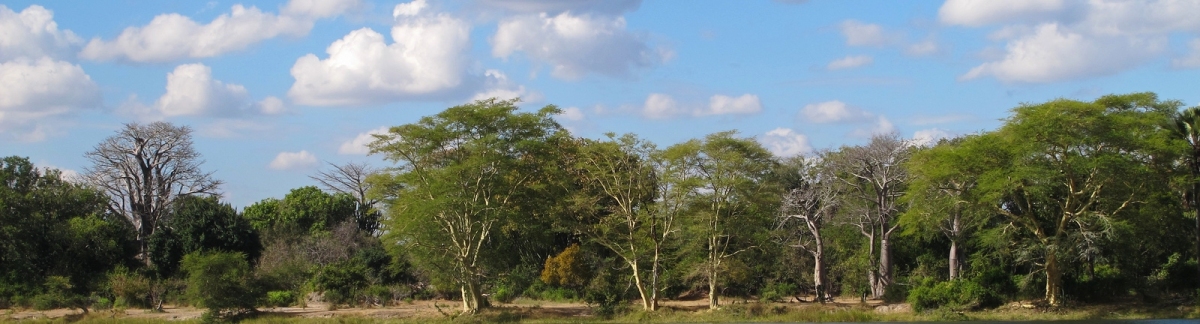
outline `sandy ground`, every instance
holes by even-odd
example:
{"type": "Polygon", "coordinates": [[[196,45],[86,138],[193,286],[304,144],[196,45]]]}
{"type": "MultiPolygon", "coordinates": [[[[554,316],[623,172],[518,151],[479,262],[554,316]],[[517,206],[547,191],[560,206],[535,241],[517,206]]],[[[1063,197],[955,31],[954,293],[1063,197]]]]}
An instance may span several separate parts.
{"type": "MultiPolygon", "coordinates": [[[[384,319],[441,317],[443,313],[452,314],[457,313],[462,305],[458,301],[435,300],[433,301],[416,301],[384,307],[364,308],[341,308],[329,311],[328,305],[320,303],[311,303],[305,307],[260,308],[263,313],[310,318],[353,317],[367,317],[384,319]]],[[[501,308],[532,312],[541,317],[575,317],[592,316],[591,310],[587,305],[580,303],[564,303],[522,299],[517,299],[514,303],[494,305],[501,308]]],[[[142,309],[129,309],[119,312],[110,310],[93,311],[94,314],[107,315],[111,317],[171,320],[183,320],[199,318],[204,310],[191,307],[178,307],[166,305],[163,312],[153,312],[142,309]]],[[[83,315],[79,309],[58,309],[45,311],[27,310],[0,310],[1,318],[16,320],[68,318],[83,315]]],[[[682,310],[699,311],[707,308],[707,299],[683,301],[660,301],[660,306],[682,310]]],[[[861,305],[858,299],[837,299],[830,307],[847,307],[861,305]]],[[[794,301],[780,304],[796,307],[814,304],[810,303],[800,303],[794,301]]],[[[721,304],[748,302],[740,299],[724,299],[721,304]]],[[[868,301],[868,306],[879,306],[879,301],[868,301]]],[[[630,307],[639,307],[640,304],[632,303],[630,307]]]]}

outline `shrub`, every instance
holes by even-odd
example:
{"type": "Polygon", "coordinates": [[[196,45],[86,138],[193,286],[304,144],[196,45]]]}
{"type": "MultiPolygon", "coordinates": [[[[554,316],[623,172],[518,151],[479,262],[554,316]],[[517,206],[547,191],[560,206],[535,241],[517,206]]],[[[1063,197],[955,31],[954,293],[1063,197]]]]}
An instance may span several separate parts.
{"type": "Polygon", "coordinates": [[[184,256],[181,267],[187,275],[187,297],[198,305],[209,309],[205,315],[205,319],[222,319],[224,311],[231,311],[235,314],[252,311],[260,296],[250,275],[250,267],[243,254],[236,252],[221,252],[211,253],[195,252],[184,256]]]}
{"type": "Polygon", "coordinates": [[[355,259],[351,259],[331,264],[321,269],[312,280],[315,287],[324,294],[324,300],[333,306],[341,304],[350,304],[354,303],[356,294],[363,288],[367,286],[368,271],[367,266],[355,259]]]}
{"type": "Polygon", "coordinates": [[[760,291],[759,300],[765,302],[778,302],[786,300],[788,297],[795,296],[798,291],[797,285],[793,283],[770,283],[760,291]]]}
{"type": "Polygon", "coordinates": [[[556,256],[548,257],[540,277],[542,281],[548,284],[570,287],[581,287],[589,282],[587,270],[580,255],[580,249],[578,244],[572,244],[556,256]]]}
{"type": "Polygon", "coordinates": [[[907,300],[915,311],[920,311],[945,307],[956,309],[971,309],[998,304],[1000,299],[995,292],[988,289],[973,280],[958,280],[938,282],[927,280],[919,286],[911,290],[907,300]]]}
{"type": "Polygon", "coordinates": [[[271,307],[284,307],[292,305],[296,299],[296,294],[291,291],[269,291],[267,294],[266,306],[271,307]]]}
{"type": "Polygon", "coordinates": [[[43,284],[45,288],[44,292],[33,297],[31,301],[33,308],[39,310],[46,310],[67,307],[71,307],[85,309],[85,299],[71,291],[73,287],[68,278],[60,276],[49,276],[43,284]]]}
{"type": "Polygon", "coordinates": [[[123,267],[118,267],[109,274],[108,285],[111,293],[115,300],[113,302],[114,306],[119,308],[130,307],[148,308],[151,289],[151,285],[150,280],[123,267]]]}

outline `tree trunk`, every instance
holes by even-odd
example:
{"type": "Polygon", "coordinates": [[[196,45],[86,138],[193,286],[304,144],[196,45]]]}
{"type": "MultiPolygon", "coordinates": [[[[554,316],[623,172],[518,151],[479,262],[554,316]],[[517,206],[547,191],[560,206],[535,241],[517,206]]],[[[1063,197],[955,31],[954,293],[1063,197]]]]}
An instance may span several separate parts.
{"type": "Polygon", "coordinates": [[[956,280],[959,276],[959,262],[958,255],[957,240],[952,240],[951,243],[949,255],[949,280],[956,280]]]}
{"type": "Polygon", "coordinates": [[[1046,291],[1045,296],[1047,302],[1052,306],[1061,306],[1062,302],[1062,273],[1056,256],[1053,251],[1047,251],[1045,263],[1045,270],[1047,278],[1046,283],[1046,291]]]}
{"type": "Polygon", "coordinates": [[[714,271],[710,272],[709,279],[709,305],[710,309],[717,309],[718,307],[717,284],[715,275],[714,271]]]}
{"type": "Polygon", "coordinates": [[[812,254],[814,258],[814,269],[813,271],[814,275],[815,299],[819,302],[823,304],[827,301],[828,293],[828,283],[825,264],[823,257],[823,251],[822,244],[818,243],[816,248],[812,254]]]}
{"type": "Polygon", "coordinates": [[[651,310],[651,304],[650,297],[647,293],[647,290],[641,278],[640,271],[635,260],[626,261],[631,267],[633,274],[634,284],[637,289],[644,308],[646,310],[651,310]]]}
{"type": "Polygon", "coordinates": [[[888,236],[886,233],[881,235],[880,246],[880,255],[877,281],[872,287],[872,293],[877,300],[883,298],[887,288],[891,283],[891,271],[890,244],[888,236]]]}
{"type": "Polygon", "coordinates": [[[651,293],[650,310],[653,311],[657,310],[658,304],[658,287],[659,271],[660,253],[658,248],[656,246],[652,264],[651,275],[651,285],[650,287],[651,293]]]}
{"type": "Polygon", "coordinates": [[[476,314],[481,309],[483,304],[481,302],[482,296],[478,285],[474,279],[470,279],[465,284],[461,286],[462,291],[463,303],[464,308],[462,313],[469,314],[476,314]]]}

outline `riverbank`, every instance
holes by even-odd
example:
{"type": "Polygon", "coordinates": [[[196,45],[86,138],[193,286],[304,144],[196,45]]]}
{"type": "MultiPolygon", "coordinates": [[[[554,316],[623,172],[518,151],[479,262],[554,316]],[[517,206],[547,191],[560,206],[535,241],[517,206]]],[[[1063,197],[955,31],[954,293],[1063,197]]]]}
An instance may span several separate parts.
{"type": "MultiPolygon", "coordinates": [[[[840,300],[831,304],[735,302],[715,311],[708,310],[703,301],[666,301],[658,312],[638,311],[633,304],[626,313],[610,317],[599,316],[586,304],[519,300],[514,303],[501,305],[472,316],[454,316],[460,305],[453,301],[418,301],[385,307],[329,309],[328,305],[316,304],[305,307],[265,308],[244,323],[318,323],[335,321],[341,323],[372,323],[383,322],[418,323],[527,322],[531,323],[572,322],[859,322],[886,321],[919,322],[930,321],[1050,321],[1073,320],[1193,319],[1200,318],[1200,309],[1194,306],[1162,305],[1138,303],[1103,304],[1050,308],[1014,303],[990,310],[959,312],[944,310],[915,313],[905,304],[882,305],[877,302],[861,303],[850,300],[840,300]]],[[[93,311],[85,314],[77,310],[0,310],[0,321],[102,323],[165,323],[197,322],[204,310],[190,307],[166,307],[164,313],[138,309],[93,311]]]]}

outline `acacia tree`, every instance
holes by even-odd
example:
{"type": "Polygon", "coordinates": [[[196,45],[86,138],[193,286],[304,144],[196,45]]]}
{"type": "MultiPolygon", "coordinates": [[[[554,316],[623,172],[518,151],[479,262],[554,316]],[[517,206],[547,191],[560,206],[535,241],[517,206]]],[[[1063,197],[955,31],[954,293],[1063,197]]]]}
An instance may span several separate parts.
{"type": "Polygon", "coordinates": [[[829,156],[838,173],[843,192],[858,204],[849,205],[849,212],[855,216],[853,224],[868,241],[868,258],[870,265],[868,272],[868,281],[872,298],[882,298],[886,290],[893,282],[891,251],[891,237],[899,227],[900,223],[896,221],[900,211],[898,199],[903,193],[908,179],[908,173],[905,165],[911,155],[912,147],[897,134],[874,135],[866,146],[844,147],[841,151],[829,156]],[[878,260],[874,259],[877,250],[878,260]]]}
{"type": "Polygon", "coordinates": [[[584,187],[595,193],[594,197],[583,202],[586,206],[602,206],[603,210],[581,213],[585,217],[579,229],[593,241],[610,250],[624,261],[630,268],[634,285],[638,291],[644,309],[657,310],[659,288],[658,283],[666,245],[678,229],[676,221],[684,203],[679,190],[677,172],[680,166],[664,159],[653,143],[638,139],[632,133],[618,138],[610,133],[607,141],[590,141],[581,147],[577,160],[577,169],[584,187]],[[600,199],[610,203],[599,204],[600,199]]]}
{"type": "Polygon", "coordinates": [[[695,209],[692,215],[694,239],[702,239],[706,254],[702,268],[709,290],[709,308],[714,309],[719,307],[719,289],[720,277],[726,270],[726,261],[740,253],[756,247],[758,242],[756,235],[765,233],[769,226],[770,219],[777,210],[779,190],[773,174],[777,163],[769,152],[753,139],[735,137],[736,132],[728,131],[708,135],[703,141],[693,140],[673,146],[668,149],[667,156],[685,162],[692,169],[685,175],[692,184],[695,209]]]}
{"type": "Polygon", "coordinates": [[[139,256],[148,266],[151,262],[147,255],[148,239],[154,232],[172,204],[178,197],[193,195],[216,195],[222,181],[212,179],[212,174],[201,171],[201,155],[192,148],[191,129],[185,126],[177,126],[164,122],[155,122],[145,125],[135,123],[127,124],[115,135],[108,137],[84,156],[93,163],[91,167],[86,169],[86,179],[89,184],[103,190],[110,197],[109,208],[115,213],[123,216],[136,228],[140,250],[139,256]]]}
{"type": "Polygon", "coordinates": [[[814,296],[817,301],[824,303],[830,299],[827,263],[825,252],[825,239],[821,235],[839,209],[839,194],[835,176],[830,170],[825,157],[817,157],[811,160],[801,157],[795,157],[786,161],[787,174],[783,178],[789,178],[786,184],[787,190],[783,197],[778,227],[783,230],[789,241],[795,242],[792,246],[808,252],[814,259],[813,274],[814,296]]]}
{"type": "Polygon", "coordinates": [[[1090,102],[1061,99],[1035,105],[1025,105],[1014,109],[1014,113],[999,130],[977,140],[996,142],[994,159],[979,180],[980,202],[990,202],[995,212],[1008,220],[1013,228],[1032,238],[1029,244],[1037,259],[1033,260],[1046,276],[1045,297],[1049,305],[1061,305],[1063,301],[1063,275],[1077,260],[1095,254],[1104,241],[1112,239],[1113,223],[1125,212],[1141,202],[1148,190],[1163,180],[1156,167],[1174,160],[1172,148],[1163,145],[1167,130],[1162,127],[1177,108],[1178,102],[1159,102],[1152,93],[1109,95],[1090,102]]]}
{"type": "Polygon", "coordinates": [[[942,141],[933,147],[915,153],[908,166],[912,178],[903,198],[908,208],[899,219],[909,233],[937,233],[943,235],[950,243],[948,258],[948,273],[950,281],[961,277],[962,270],[960,246],[980,223],[986,219],[986,213],[974,197],[979,176],[985,171],[984,167],[994,151],[992,142],[981,139],[977,134],[942,141]]]}
{"type": "Polygon", "coordinates": [[[464,313],[474,313],[487,305],[481,293],[481,284],[488,271],[487,260],[503,253],[490,244],[499,224],[525,213],[530,206],[517,207],[518,200],[533,195],[544,165],[556,154],[554,143],[570,137],[551,117],[561,111],[551,105],[534,113],[517,113],[516,100],[503,101],[490,99],[450,108],[436,115],[423,118],[416,123],[393,127],[369,145],[372,151],[399,165],[370,178],[378,188],[389,188],[388,192],[377,192],[387,207],[390,231],[384,238],[413,252],[418,262],[436,274],[449,276],[459,287],[462,294],[464,313]]]}
{"type": "Polygon", "coordinates": [[[380,228],[380,213],[374,206],[380,201],[368,195],[372,186],[367,180],[368,176],[378,170],[364,163],[349,162],[341,165],[329,163],[333,170],[319,171],[317,175],[309,177],[320,182],[325,189],[333,192],[347,194],[353,196],[356,200],[355,220],[360,230],[373,235],[377,235],[380,228]]]}

